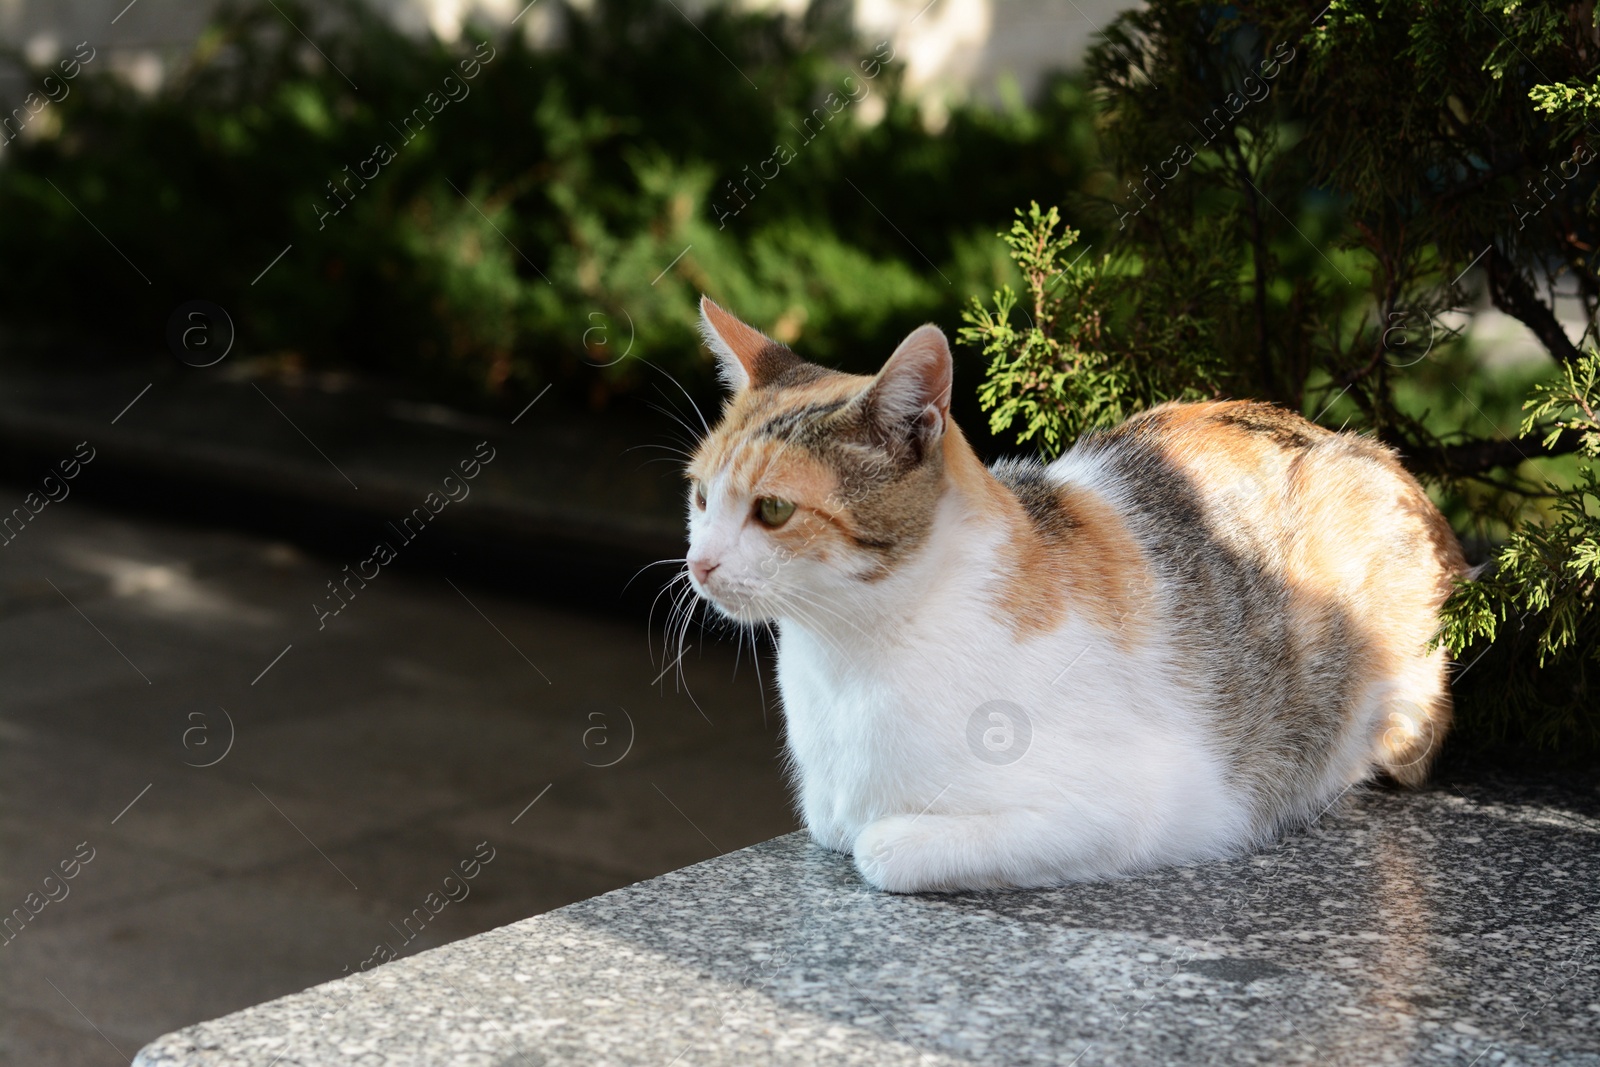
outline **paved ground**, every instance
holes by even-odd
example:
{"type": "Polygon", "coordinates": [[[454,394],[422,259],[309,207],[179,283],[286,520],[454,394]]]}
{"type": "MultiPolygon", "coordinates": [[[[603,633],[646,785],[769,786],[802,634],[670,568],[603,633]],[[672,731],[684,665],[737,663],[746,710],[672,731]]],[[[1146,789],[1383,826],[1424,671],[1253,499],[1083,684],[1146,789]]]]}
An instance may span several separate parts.
{"type": "MultiPolygon", "coordinates": [[[[168,525],[100,510],[77,498],[49,506],[0,552],[0,909],[24,909],[0,943],[0,1061],[38,1065],[122,1063],[153,1036],[353,971],[382,945],[407,955],[794,829],[776,762],[780,736],[747,656],[737,670],[732,645],[706,642],[683,663],[697,706],[657,677],[644,624],[544,607],[438,571],[407,573],[388,567],[320,631],[310,605],[351,560],[309,557],[291,546],[233,532],[168,525]],[[45,882],[64,860],[77,877],[45,882]]],[[[0,483],[4,501],[21,500],[28,487],[0,483]]]]}

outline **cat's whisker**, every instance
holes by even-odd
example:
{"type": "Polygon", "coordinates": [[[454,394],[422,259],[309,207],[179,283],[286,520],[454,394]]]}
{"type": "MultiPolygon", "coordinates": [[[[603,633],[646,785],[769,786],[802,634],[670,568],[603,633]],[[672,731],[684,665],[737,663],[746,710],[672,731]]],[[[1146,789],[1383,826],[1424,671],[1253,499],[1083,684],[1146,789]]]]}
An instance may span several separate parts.
{"type": "Polygon", "coordinates": [[[663,680],[668,672],[679,666],[683,657],[688,651],[687,646],[681,646],[678,655],[660,671],[656,677],[649,684],[653,685],[657,684],[663,680]]]}
{"type": "MultiPolygon", "coordinates": [[[[752,661],[757,674],[758,684],[760,679],[758,655],[756,621],[746,621],[742,619],[734,622],[733,627],[736,637],[736,659],[733,678],[737,678],[738,667],[742,661],[742,651],[746,643],[749,643],[752,661]]],[[[745,609],[748,613],[749,605],[745,609]]]]}
{"type": "Polygon", "coordinates": [[[643,461],[634,469],[641,470],[645,467],[655,464],[670,463],[680,468],[684,460],[671,456],[664,457],[654,457],[643,461]]]}
{"type": "Polygon", "coordinates": [[[680,653],[676,661],[678,668],[677,679],[678,689],[690,702],[701,716],[711,725],[716,725],[694,696],[685,676],[682,665],[683,656],[687,649],[685,643],[689,626],[693,621],[693,614],[696,607],[704,602],[695,596],[689,612],[685,617],[680,644],[680,653]]]}
{"type": "Polygon", "coordinates": [[[831,629],[821,624],[809,615],[796,603],[790,603],[787,610],[811,635],[825,644],[844,662],[850,661],[851,657],[831,629]]]}
{"type": "Polygon", "coordinates": [[[876,640],[877,636],[864,629],[857,621],[835,607],[822,601],[802,590],[792,587],[785,590],[785,595],[801,598],[813,606],[824,609],[840,621],[868,640],[876,640]]]}
{"type": "Polygon", "coordinates": [[[666,416],[683,429],[685,433],[689,435],[687,439],[681,443],[692,447],[700,438],[699,433],[692,424],[686,421],[677,411],[652,402],[646,401],[647,405],[652,409],[666,416]]]}
{"type": "Polygon", "coordinates": [[[744,642],[743,639],[744,631],[742,627],[735,627],[735,662],[731,680],[736,680],[739,666],[742,661],[742,655],[744,642]]]}
{"type": "MultiPolygon", "coordinates": [[[[622,591],[625,592],[632,583],[636,579],[648,569],[665,564],[683,564],[687,562],[685,557],[658,560],[645,565],[637,570],[624,586],[622,591]]],[[[687,577],[687,571],[683,572],[687,577]]]]}
{"type": "MultiPolygon", "coordinates": [[[[653,620],[657,605],[662,597],[670,594],[672,598],[668,603],[675,606],[678,594],[673,587],[680,582],[688,583],[690,577],[687,568],[672,577],[658,592],[652,602],[647,622],[647,648],[653,663],[653,620]]],[[[664,641],[669,631],[673,611],[669,610],[667,623],[663,628],[664,641]]],[[[664,647],[664,657],[666,652],[664,647]]]]}
{"type": "Polygon", "coordinates": [[[629,447],[623,450],[623,454],[648,449],[666,451],[681,457],[685,460],[692,460],[693,456],[691,452],[685,449],[658,443],[647,443],[629,447]]]}
{"type": "Polygon", "coordinates": [[[761,650],[759,646],[759,633],[758,626],[766,626],[770,634],[770,623],[763,620],[757,623],[752,623],[746,630],[751,647],[751,655],[761,701],[763,728],[767,722],[767,704],[765,683],[761,671],[761,650]]]}
{"type": "Polygon", "coordinates": [[[784,595],[801,600],[808,605],[825,611],[853,629],[870,643],[876,645],[881,642],[881,637],[862,628],[857,622],[831,606],[813,598],[809,598],[798,589],[791,587],[786,589],[784,595]]]}
{"type": "Polygon", "coordinates": [[[678,670],[678,676],[675,680],[675,688],[681,690],[681,662],[688,649],[684,639],[694,608],[695,597],[692,588],[687,587],[675,594],[672,610],[668,617],[667,631],[664,637],[663,668],[651,684],[659,684],[670,671],[678,670]],[[676,647],[677,655],[668,662],[668,657],[676,647]]]}
{"type": "Polygon", "coordinates": [[[670,580],[660,588],[653,599],[647,618],[646,634],[647,640],[647,653],[651,662],[655,663],[653,650],[655,629],[654,626],[654,615],[662,597],[670,594],[674,583],[670,580]]]}
{"type": "Polygon", "coordinates": [[[699,714],[706,720],[709,725],[716,725],[690,691],[686,687],[684,694],[699,714]]]}
{"type": "Polygon", "coordinates": [[[710,435],[711,429],[703,414],[700,410],[693,397],[674,376],[651,361],[642,357],[635,357],[641,362],[655,370],[664,376],[676,386],[688,401],[692,409],[700,420],[704,433],[710,435]]]}
{"type": "MultiPolygon", "coordinates": [[[[667,658],[676,648],[678,655],[673,664],[681,664],[681,660],[686,648],[685,642],[687,631],[699,602],[698,598],[692,587],[686,583],[684,587],[676,592],[673,607],[668,619],[663,658],[663,664],[667,658]]],[[[675,679],[675,686],[681,687],[681,679],[675,679]]]]}
{"type": "Polygon", "coordinates": [[[689,648],[687,644],[687,633],[694,620],[694,612],[705,602],[696,596],[691,598],[690,607],[685,614],[679,641],[680,650],[675,662],[677,669],[676,685],[678,692],[682,693],[696,710],[709,724],[714,725],[714,723],[694,696],[684,673],[682,662],[689,648]]]}
{"type": "Polygon", "coordinates": [[[681,693],[687,684],[683,673],[682,662],[688,648],[688,632],[694,621],[695,614],[703,602],[690,589],[684,596],[684,608],[680,615],[676,644],[678,653],[673,662],[676,667],[675,687],[681,693]]]}

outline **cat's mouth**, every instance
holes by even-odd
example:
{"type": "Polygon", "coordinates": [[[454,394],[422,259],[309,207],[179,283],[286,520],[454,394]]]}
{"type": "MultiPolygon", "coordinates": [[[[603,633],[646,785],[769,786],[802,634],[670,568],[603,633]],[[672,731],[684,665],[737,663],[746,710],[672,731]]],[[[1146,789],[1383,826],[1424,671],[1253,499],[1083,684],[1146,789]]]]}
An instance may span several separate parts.
{"type": "Polygon", "coordinates": [[[711,583],[702,583],[691,577],[690,582],[696,594],[725,616],[737,622],[752,624],[770,621],[775,617],[770,608],[765,605],[755,589],[713,579],[711,583]]]}

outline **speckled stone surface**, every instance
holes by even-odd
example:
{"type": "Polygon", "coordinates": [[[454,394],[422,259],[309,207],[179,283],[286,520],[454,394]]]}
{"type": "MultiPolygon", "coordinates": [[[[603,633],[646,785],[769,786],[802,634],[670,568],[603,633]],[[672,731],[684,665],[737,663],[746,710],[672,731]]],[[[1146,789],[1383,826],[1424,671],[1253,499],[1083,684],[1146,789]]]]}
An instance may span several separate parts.
{"type": "Polygon", "coordinates": [[[1353,792],[1311,829],[1260,855],[1111,882],[1040,891],[895,898],[865,888],[847,861],[795,834],[170,1035],[139,1053],[139,1067],[353,1065],[760,1064],[1600,1064],[1600,796],[1593,784],[1553,786],[1483,781],[1416,794],[1353,792]]]}

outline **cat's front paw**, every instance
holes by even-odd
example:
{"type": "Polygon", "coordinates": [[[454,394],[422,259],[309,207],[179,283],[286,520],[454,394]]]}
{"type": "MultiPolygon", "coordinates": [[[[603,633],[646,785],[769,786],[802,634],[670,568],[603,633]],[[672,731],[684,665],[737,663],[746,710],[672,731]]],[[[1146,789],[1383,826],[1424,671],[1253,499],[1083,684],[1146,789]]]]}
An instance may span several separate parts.
{"type": "Polygon", "coordinates": [[[897,893],[914,893],[938,888],[934,862],[937,842],[929,839],[929,825],[920,825],[916,816],[888,816],[869,823],[858,835],[853,848],[854,865],[868,883],[881,890],[897,893]]]}

